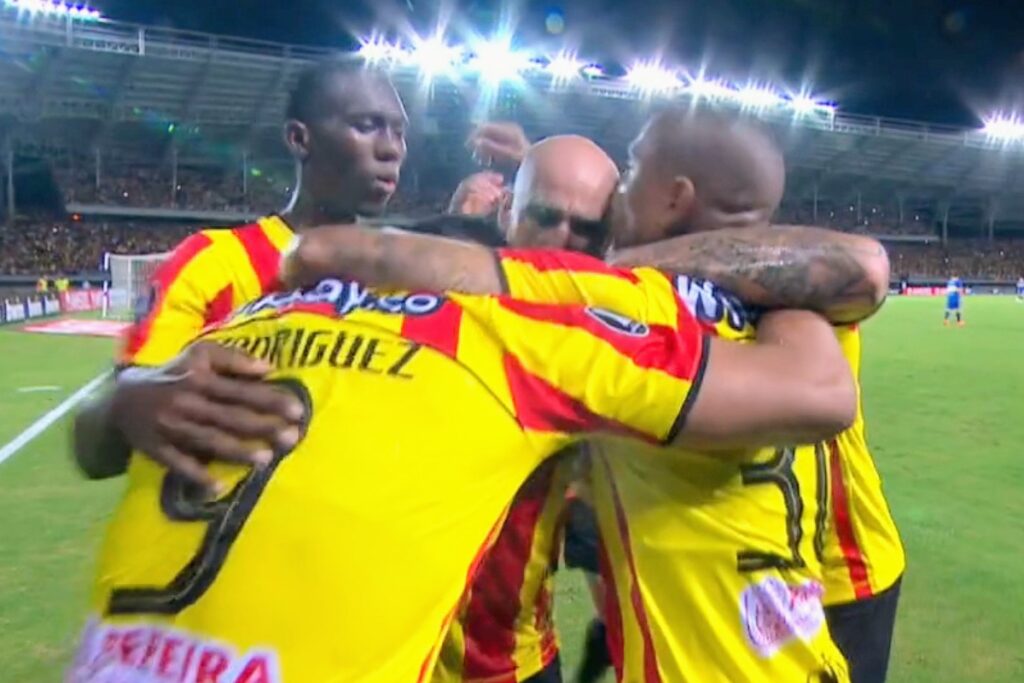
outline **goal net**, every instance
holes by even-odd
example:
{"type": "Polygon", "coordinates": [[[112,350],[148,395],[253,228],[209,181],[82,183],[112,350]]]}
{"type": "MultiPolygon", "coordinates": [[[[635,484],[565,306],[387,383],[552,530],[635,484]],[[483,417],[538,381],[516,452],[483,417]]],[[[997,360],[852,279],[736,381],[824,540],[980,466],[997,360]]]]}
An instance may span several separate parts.
{"type": "Polygon", "coordinates": [[[105,299],[103,316],[120,320],[132,320],[146,312],[150,305],[151,293],[149,283],[154,272],[167,257],[169,253],[156,253],[152,254],[107,254],[105,258],[107,268],[110,273],[110,282],[105,299]]]}

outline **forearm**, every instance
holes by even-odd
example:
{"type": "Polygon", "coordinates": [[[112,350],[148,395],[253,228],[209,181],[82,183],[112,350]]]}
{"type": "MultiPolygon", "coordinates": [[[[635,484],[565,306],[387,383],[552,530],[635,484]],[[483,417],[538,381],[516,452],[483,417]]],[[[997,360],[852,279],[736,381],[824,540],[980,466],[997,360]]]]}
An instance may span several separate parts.
{"type": "Polygon", "coordinates": [[[282,281],[289,286],[311,285],[326,277],[350,277],[370,285],[412,290],[453,291],[475,294],[495,294],[503,292],[502,280],[494,250],[484,246],[440,237],[401,232],[376,230],[353,226],[325,226],[304,233],[282,260],[282,281]]]}
{"type": "Polygon", "coordinates": [[[833,330],[822,317],[806,311],[777,311],[765,315],[759,326],[756,344],[741,344],[716,338],[711,340],[702,383],[677,442],[684,446],[718,450],[816,442],[831,437],[849,426],[856,414],[856,390],[848,363],[843,356],[833,330]]]}
{"type": "Polygon", "coordinates": [[[75,417],[72,438],[73,452],[76,463],[85,476],[91,479],[101,479],[121,475],[126,469],[131,449],[112,420],[112,410],[115,387],[110,387],[101,395],[89,401],[75,417]]]}
{"type": "Polygon", "coordinates": [[[690,234],[616,253],[611,260],[615,265],[648,266],[708,279],[725,288],[749,305],[768,309],[799,308],[818,312],[834,323],[853,323],[868,317],[882,304],[888,291],[889,263],[884,247],[872,238],[805,226],[766,226],[746,228],[733,228],[690,234]]]}

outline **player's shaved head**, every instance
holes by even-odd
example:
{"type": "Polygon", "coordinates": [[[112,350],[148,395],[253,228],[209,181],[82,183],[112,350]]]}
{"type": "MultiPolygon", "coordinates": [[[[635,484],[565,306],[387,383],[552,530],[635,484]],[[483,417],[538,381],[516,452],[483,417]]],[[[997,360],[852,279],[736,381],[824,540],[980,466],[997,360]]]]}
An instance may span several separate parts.
{"type": "Polygon", "coordinates": [[[542,246],[576,249],[600,253],[605,246],[607,231],[603,227],[611,197],[618,182],[618,170],[613,160],[593,141],[577,135],[561,135],[547,138],[533,145],[528,151],[516,175],[510,209],[503,216],[510,243],[519,246],[542,246]]]}
{"type": "Polygon", "coordinates": [[[785,168],[782,154],[770,137],[754,125],[735,118],[706,113],[673,110],[654,115],[630,148],[632,171],[625,188],[625,220],[616,236],[619,242],[652,241],[676,234],[728,227],[739,227],[766,223],[778,207],[784,190],[785,168]]]}

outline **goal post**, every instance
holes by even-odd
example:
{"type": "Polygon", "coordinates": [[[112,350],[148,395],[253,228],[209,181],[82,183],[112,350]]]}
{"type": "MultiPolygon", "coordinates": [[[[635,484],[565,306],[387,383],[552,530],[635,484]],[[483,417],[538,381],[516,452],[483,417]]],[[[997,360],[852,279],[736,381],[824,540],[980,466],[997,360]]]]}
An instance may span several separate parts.
{"type": "Polygon", "coordinates": [[[104,258],[106,268],[110,274],[109,284],[104,299],[103,317],[121,320],[131,320],[146,311],[150,304],[150,282],[153,274],[169,254],[165,252],[148,254],[117,254],[107,253],[104,258]]]}

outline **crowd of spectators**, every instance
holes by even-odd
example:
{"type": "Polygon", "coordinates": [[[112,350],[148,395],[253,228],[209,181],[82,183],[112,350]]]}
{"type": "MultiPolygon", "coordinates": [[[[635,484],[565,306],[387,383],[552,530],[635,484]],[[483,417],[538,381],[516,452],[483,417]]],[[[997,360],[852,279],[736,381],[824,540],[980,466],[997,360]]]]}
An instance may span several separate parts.
{"type": "MultiPolygon", "coordinates": [[[[96,170],[80,165],[73,168],[55,169],[55,176],[67,202],[153,208],[234,211],[256,214],[281,210],[291,192],[290,169],[252,167],[243,192],[241,173],[229,174],[209,168],[179,167],[174,186],[169,168],[109,164],[96,183],[96,170]]],[[[104,253],[156,253],[168,250],[198,226],[169,222],[139,222],[78,220],[78,216],[58,218],[23,217],[10,226],[0,226],[0,275],[69,275],[100,270],[104,253]]],[[[892,241],[888,244],[894,278],[939,279],[955,274],[965,278],[1015,280],[1024,273],[1024,241],[951,240],[947,245],[892,241]]],[[[808,205],[786,205],[776,218],[778,222],[812,224],[877,235],[904,236],[936,235],[927,216],[908,214],[903,222],[884,207],[820,206],[815,221],[808,205]]],[[[416,192],[416,177],[413,171],[389,206],[390,213],[417,217],[446,211],[449,193],[436,190],[416,192]]]]}
{"type": "Polygon", "coordinates": [[[859,218],[855,206],[829,207],[819,207],[816,219],[814,210],[808,206],[790,207],[786,206],[777,215],[778,222],[815,225],[851,232],[874,235],[925,236],[936,234],[935,226],[929,221],[927,216],[908,213],[901,222],[897,211],[877,206],[862,207],[859,218]]]}
{"type": "Polygon", "coordinates": [[[0,226],[0,275],[73,275],[101,270],[104,254],[108,252],[127,254],[164,252],[170,249],[195,228],[164,224],[151,224],[131,222],[117,222],[109,223],[62,220],[22,219],[9,226],[0,226]]]}
{"type": "Polygon", "coordinates": [[[280,209],[287,201],[292,189],[290,169],[275,169],[272,173],[253,166],[244,184],[240,172],[228,173],[220,169],[179,167],[175,175],[168,166],[150,166],[122,164],[102,169],[98,179],[95,169],[79,166],[54,170],[55,178],[66,203],[111,205],[142,208],[183,209],[213,211],[252,211],[264,213],[280,209]]]}
{"type": "MultiPolygon", "coordinates": [[[[0,275],[70,275],[100,270],[104,253],[157,253],[169,250],[197,227],[170,223],[110,221],[103,222],[62,219],[23,219],[10,226],[0,226],[0,275]]],[[[943,279],[955,274],[965,278],[1015,280],[1024,274],[1024,240],[1001,240],[991,243],[984,240],[951,240],[946,246],[939,243],[887,243],[894,278],[943,279]]],[[[396,212],[405,215],[422,215],[444,210],[444,199],[439,197],[436,201],[424,202],[396,201],[396,212]]]]}
{"type": "Polygon", "coordinates": [[[892,272],[895,277],[914,279],[943,279],[954,275],[968,279],[1015,281],[1024,275],[1024,240],[1000,240],[990,244],[987,240],[951,240],[946,246],[940,243],[926,244],[912,244],[900,243],[887,245],[889,254],[892,272]]]}

